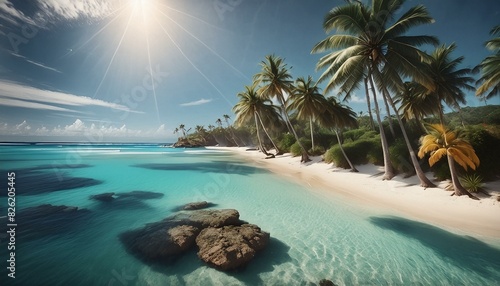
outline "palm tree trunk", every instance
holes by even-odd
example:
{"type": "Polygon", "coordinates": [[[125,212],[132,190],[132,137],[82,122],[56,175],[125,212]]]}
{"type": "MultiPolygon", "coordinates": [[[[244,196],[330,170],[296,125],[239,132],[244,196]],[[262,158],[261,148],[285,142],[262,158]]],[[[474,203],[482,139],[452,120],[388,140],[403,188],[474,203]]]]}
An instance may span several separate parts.
{"type": "Polygon", "coordinates": [[[444,126],[445,125],[444,122],[444,114],[443,107],[441,103],[440,102],[438,106],[439,114],[440,124],[444,126]]]}
{"type": "Polygon", "coordinates": [[[351,168],[351,172],[359,172],[352,163],[345,152],[345,150],[343,148],[341,140],[338,132],[336,128],[335,131],[336,135],[339,145],[339,147],[344,157],[350,166],[351,168]]]}
{"type": "Polygon", "coordinates": [[[300,141],[298,136],[290,121],[288,114],[286,111],[286,104],[282,94],[278,94],[278,98],[282,106],[283,111],[284,113],[285,121],[288,122],[290,128],[295,137],[297,142],[299,145],[302,151],[302,155],[301,162],[305,163],[311,161],[307,152],[303,145],[300,141]]]}
{"type": "Polygon", "coordinates": [[[314,142],[313,129],[313,125],[312,118],[311,116],[309,121],[310,125],[310,129],[311,141],[312,150],[314,150],[315,145],[314,142]]]}
{"type": "Polygon", "coordinates": [[[276,151],[276,155],[281,155],[283,154],[277,146],[271,137],[264,125],[261,118],[259,113],[257,113],[257,116],[262,127],[262,128],[269,139],[273,145],[276,151]]]}
{"type": "Polygon", "coordinates": [[[384,160],[384,173],[383,180],[390,180],[394,177],[394,173],[392,164],[390,160],[389,153],[389,147],[380,116],[379,108],[376,96],[375,86],[370,72],[369,79],[371,87],[374,100],[377,122],[379,126],[379,130],[380,134],[384,160]]]}
{"type": "Polygon", "coordinates": [[[367,103],[368,111],[370,123],[371,129],[375,131],[375,128],[373,116],[371,108],[371,101],[369,96],[368,83],[368,79],[366,76],[364,80],[365,86],[366,97],[367,103]]]}
{"type": "MultiPolygon", "coordinates": [[[[392,118],[389,106],[387,100],[386,96],[383,96],[385,106],[387,114],[388,121],[391,134],[392,134],[393,138],[396,138],[396,136],[392,122],[392,118]]],[[[396,112],[397,114],[397,111],[396,112]]]]}
{"type": "Polygon", "coordinates": [[[454,187],[454,194],[452,194],[457,196],[466,195],[471,198],[476,200],[480,200],[479,199],[471,194],[461,185],[457,175],[457,172],[455,167],[455,163],[453,157],[453,156],[448,153],[447,155],[448,163],[451,175],[453,187],[454,187]]]}
{"type": "MultiPolygon", "coordinates": [[[[408,149],[413,166],[418,177],[420,181],[420,185],[425,188],[436,187],[436,185],[431,182],[425,175],[421,168],[417,158],[414,150],[407,135],[406,129],[394,103],[387,90],[385,86],[383,86],[382,91],[384,97],[386,101],[390,104],[394,111],[401,130],[406,144],[408,149]]],[[[378,72],[378,70],[375,71],[378,72]]]]}
{"type": "Polygon", "coordinates": [[[259,145],[259,149],[267,156],[271,155],[265,150],[265,148],[262,143],[260,136],[259,125],[257,119],[258,114],[255,110],[254,113],[254,118],[256,127],[256,131],[259,145]]]}

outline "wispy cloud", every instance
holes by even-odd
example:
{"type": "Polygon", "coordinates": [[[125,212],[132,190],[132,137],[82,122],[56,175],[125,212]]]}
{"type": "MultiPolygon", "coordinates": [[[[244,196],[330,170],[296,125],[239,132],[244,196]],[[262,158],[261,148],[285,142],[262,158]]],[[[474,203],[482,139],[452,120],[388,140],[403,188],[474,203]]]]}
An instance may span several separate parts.
{"type": "Polygon", "coordinates": [[[180,106],[194,106],[206,104],[211,102],[214,99],[203,99],[202,97],[202,99],[195,101],[184,103],[180,104],[180,106]]]}
{"type": "Polygon", "coordinates": [[[34,24],[34,22],[31,18],[27,16],[22,12],[15,8],[13,4],[8,0],[0,0],[0,18],[6,21],[11,24],[16,25],[20,25],[21,23],[34,24]]]}
{"type": "Polygon", "coordinates": [[[351,96],[349,102],[356,103],[366,103],[366,102],[365,98],[362,98],[357,95],[356,96],[355,94],[351,96]]]}
{"type": "Polygon", "coordinates": [[[11,53],[11,55],[12,55],[19,58],[23,59],[27,62],[42,68],[53,71],[58,73],[62,73],[62,72],[52,67],[46,65],[42,63],[38,62],[32,60],[27,58],[27,57],[20,55],[16,53],[11,53]]]}
{"type": "Polygon", "coordinates": [[[61,92],[44,90],[11,82],[4,81],[0,81],[0,105],[5,105],[22,107],[36,109],[43,109],[63,111],[68,111],[69,109],[60,107],[60,105],[79,107],[86,106],[96,106],[136,113],[144,113],[132,110],[126,106],[88,97],[75,95],[61,92]]]}
{"type": "Polygon", "coordinates": [[[61,136],[74,137],[91,141],[96,140],[103,140],[107,137],[112,138],[145,138],[167,138],[167,136],[171,135],[171,131],[167,130],[163,124],[156,128],[153,127],[147,130],[133,129],[128,128],[125,124],[118,125],[119,127],[111,124],[103,123],[87,123],[77,118],[73,123],[63,126],[47,127],[43,125],[38,127],[33,127],[25,120],[18,124],[14,124],[0,123],[0,135],[11,135],[34,136],[61,136]]]}
{"type": "Polygon", "coordinates": [[[38,0],[39,7],[43,12],[44,14],[61,17],[64,19],[71,20],[82,18],[101,18],[110,14],[120,1],[98,0],[74,0],[70,1],[66,0],[38,0]]]}

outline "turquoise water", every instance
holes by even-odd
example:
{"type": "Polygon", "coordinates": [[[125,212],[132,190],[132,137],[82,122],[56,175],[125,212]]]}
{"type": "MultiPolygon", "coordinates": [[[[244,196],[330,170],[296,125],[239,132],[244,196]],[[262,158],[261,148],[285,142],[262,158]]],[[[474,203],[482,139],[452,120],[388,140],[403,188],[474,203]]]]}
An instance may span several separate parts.
{"type": "MultiPolygon", "coordinates": [[[[333,196],[325,197],[259,168],[246,164],[230,153],[201,149],[181,149],[161,148],[156,145],[60,145],[0,146],[1,192],[0,217],[7,214],[7,172],[16,171],[16,214],[20,216],[25,208],[45,204],[74,206],[89,210],[84,216],[61,224],[52,225],[50,231],[40,232],[28,238],[16,237],[16,279],[8,278],[6,268],[8,255],[6,236],[0,233],[1,285],[313,285],[325,277],[340,285],[500,285],[500,240],[492,246],[474,238],[457,235],[430,225],[361,208],[333,196]],[[195,252],[188,253],[171,265],[157,266],[146,265],[127,253],[118,237],[122,233],[162,219],[174,213],[178,207],[186,203],[205,199],[215,204],[214,208],[236,208],[242,219],[258,225],[264,230],[271,233],[272,240],[265,252],[259,254],[249,266],[239,272],[223,273],[206,266],[197,258],[195,252]],[[107,203],[90,200],[88,196],[106,192],[124,193],[137,190],[165,194],[160,198],[122,199],[107,203]]],[[[17,221],[19,230],[28,222],[17,221]]]]}

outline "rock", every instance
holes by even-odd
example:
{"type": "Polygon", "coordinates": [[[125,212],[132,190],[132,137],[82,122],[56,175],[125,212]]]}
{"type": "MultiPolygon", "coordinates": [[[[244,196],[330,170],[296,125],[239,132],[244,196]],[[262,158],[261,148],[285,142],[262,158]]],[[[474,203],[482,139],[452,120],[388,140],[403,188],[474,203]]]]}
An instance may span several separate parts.
{"type": "Polygon", "coordinates": [[[185,210],[196,210],[205,208],[209,207],[209,203],[206,201],[202,201],[198,202],[194,202],[186,204],[183,208],[185,210]]]}
{"type": "Polygon", "coordinates": [[[163,197],[165,195],[162,193],[146,191],[134,190],[136,191],[132,191],[124,193],[119,193],[117,194],[118,198],[122,199],[123,198],[130,198],[146,200],[149,199],[158,199],[163,197]]]}
{"type": "Polygon", "coordinates": [[[227,271],[243,267],[254,257],[257,252],[265,248],[269,242],[270,237],[269,233],[262,231],[258,226],[250,224],[245,224],[240,226],[226,226],[219,228],[209,227],[201,231],[196,240],[199,250],[198,255],[202,260],[220,270],[227,271]]]}
{"type": "MultiPolygon", "coordinates": [[[[74,229],[86,222],[90,211],[86,209],[79,209],[78,207],[61,205],[42,204],[37,206],[17,210],[16,217],[15,216],[16,222],[22,222],[22,226],[17,229],[16,235],[25,238],[39,238],[43,236],[47,236],[54,235],[74,229]]],[[[5,215],[5,220],[0,219],[0,232],[5,234],[5,227],[7,223],[7,218],[5,215]]]]}
{"type": "Polygon", "coordinates": [[[322,279],[321,281],[320,279],[319,286],[337,286],[330,280],[326,279],[322,279]]]}
{"type": "Polygon", "coordinates": [[[165,219],[159,222],[151,223],[140,229],[130,231],[123,233],[120,237],[129,252],[141,259],[148,261],[157,261],[159,260],[168,261],[175,258],[180,254],[194,245],[195,238],[203,228],[210,227],[220,227],[233,224],[241,225],[238,211],[231,209],[224,210],[198,210],[187,213],[181,213],[165,219]]]}
{"type": "Polygon", "coordinates": [[[113,200],[114,198],[115,193],[113,192],[106,192],[108,193],[104,193],[90,196],[90,199],[96,200],[104,202],[108,202],[113,200]]]}
{"type": "Polygon", "coordinates": [[[176,219],[187,220],[189,225],[193,225],[201,228],[212,227],[219,227],[231,225],[240,225],[242,224],[239,218],[239,214],[237,210],[233,209],[223,209],[221,210],[200,210],[189,212],[187,216],[185,213],[178,215],[174,217],[176,219]]]}

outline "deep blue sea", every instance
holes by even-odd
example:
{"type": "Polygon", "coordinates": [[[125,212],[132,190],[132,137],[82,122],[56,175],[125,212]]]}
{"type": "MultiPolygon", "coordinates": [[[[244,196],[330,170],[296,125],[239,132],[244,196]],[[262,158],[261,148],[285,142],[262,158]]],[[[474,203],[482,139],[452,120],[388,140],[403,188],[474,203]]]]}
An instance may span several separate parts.
{"type": "Polygon", "coordinates": [[[8,172],[15,172],[17,233],[15,244],[15,279],[8,277],[9,239],[7,232],[0,233],[0,285],[301,285],[315,285],[323,278],[331,279],[336,285],[500,285],[500,237],[494,246],[472,237],[458,235],[434,226],[364,208],[339,197],[322,195],[248,163],[230,153],[216,150],[163,148],[156,144],[116,144],[98,145],[40,144],[34,145],[0,146],[0,216],[7,216],[8,172]],[[207,266],[197,258],[195,251],[187,253],[172,264],[162,266],[146,265],[127,252],[119,237],[123,232],[141,227],[148,223],[158,221],[175,213],[179,207],[187,203],[201,200],[212,202],[215,208],[236,208],[240,213],[240,218],[257,225],[271,234],[272,240],[267,249],[261,253],[244,269],[237,272],[223,273],[207,266]],[[81,215],[67,219],[33,224],[22,220],[23,210],[43,204],[74,206],[83,211],[81,215]],[[119,197],[111,202],[100,202],[88,198],[92,195],[114,191],[119,197]],[[134,190],[162,194],[157,196],[129,196],[134,190]]]}

